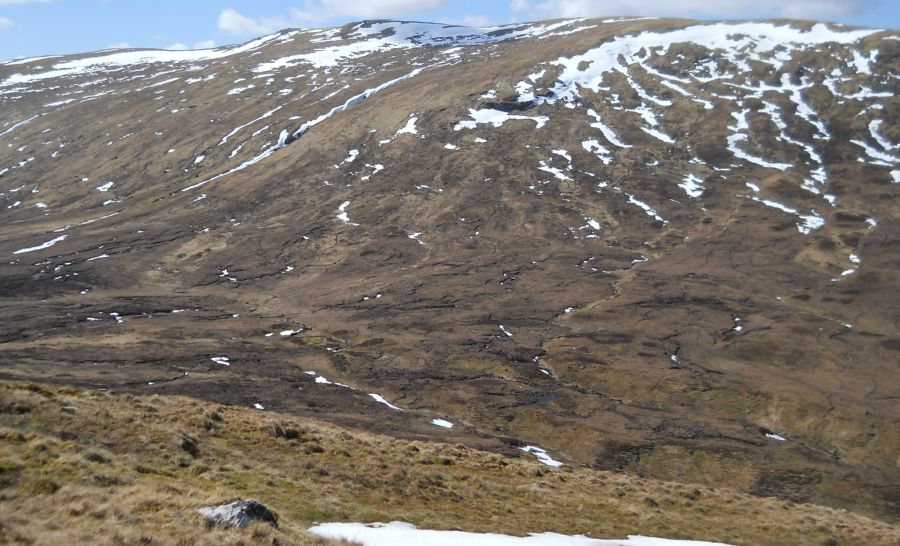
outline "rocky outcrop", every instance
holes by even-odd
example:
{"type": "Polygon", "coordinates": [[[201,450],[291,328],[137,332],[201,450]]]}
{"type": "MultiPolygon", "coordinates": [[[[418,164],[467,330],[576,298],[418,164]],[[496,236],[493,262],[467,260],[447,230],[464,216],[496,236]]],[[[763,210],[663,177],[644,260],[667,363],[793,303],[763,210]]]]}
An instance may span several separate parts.
{"type": "Polygon", "coordinates": [[[273,513],[261,503],[255,500],[243,500],[239,499],[230,503],[217,506],[201,508],[198,512],[207,518],[211,523],[234,527],[243,528],[257,522],[267,523],[276,528],[278,527],[277,519],[273,513]]]}

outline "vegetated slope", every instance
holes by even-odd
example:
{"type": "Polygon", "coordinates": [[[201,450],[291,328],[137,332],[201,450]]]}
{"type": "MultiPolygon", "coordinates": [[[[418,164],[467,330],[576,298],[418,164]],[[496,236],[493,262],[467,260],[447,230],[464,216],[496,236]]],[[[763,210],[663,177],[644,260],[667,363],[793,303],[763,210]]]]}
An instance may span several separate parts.
{"type": "Polygon", "coordinates": [[[5,543],[170,544],[325,543],[304,532],[315,521],[409,521],[427,528],[498,532],[522,536],[531,530],[623,538],[630,534],[720,540],[732,544],[861,544],[895,544],[900,535],[897,527],[840,510],[736,493],[730,490],[691,486],[569,466],[551,469],[529,458],[514,459],[457,445],[406,441],[335,427],[319,421],[237,407],[226,407],[175,396],[139,396],[42,388],[36,385],[0,384],[0,434],[3,523],[0,538],[5,543]],[[262,525],[241,532],[207,528],[196,509],[236,498],[256,497],[275,510],[280,524],[277,531],[262,525]]]}
{"type": "Polygon", "coordinates": [[[368,22],[320,31],[287,31],[232,48],[194,52],[125,51],[8,62],[0,66],[0,292],[0,355],[3,377],[160,394],[177,394],[306,415],[407,438],[437,438],[511,454],[533,444],[557,460],[697,484],[727,484],[745,492],[844,507],[896,521],[898,509],[898,239],[898,33],[794,22],[736,23],[614,19],[547,22],[483,30],[416,23],[368,22]]]}

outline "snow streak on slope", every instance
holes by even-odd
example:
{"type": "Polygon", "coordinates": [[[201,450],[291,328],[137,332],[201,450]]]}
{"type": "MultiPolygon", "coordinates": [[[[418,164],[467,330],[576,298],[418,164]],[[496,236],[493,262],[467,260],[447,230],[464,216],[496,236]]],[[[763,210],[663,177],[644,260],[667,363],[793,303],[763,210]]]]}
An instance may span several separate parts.
{"type": "Polygon", "coordinates": [[[654,50],[663,55],[673,44],[690,43],[712,50],[719,50],[725,58],[739,65],[745,65],[744,56],[757,60],[766,60],[776,48],[785,47],[795,50],[800,47],[831,42],[842,44],[854,43],[878,30],[837,31],[819,23],[807,32],[793,27],[766,23],[745,23],[735,24],[719,23],[709,25],[698,25],[667,32],[645,32],[635,36],[623,36],[583,54],[568,58],[562,57],[551,63],[561,67],[562,71],[550,97],[540,99],[545,102],[553,102],[558,98],[571,103],[580,96],[579,87],[598,92],[606,75],[621,68],[620,56],[629,59],[641,49],[654,50]]]}
{"type": "MultiPolygon", "coordinates": [[[[535,66],[540,70],[515,85],[518,104],[545,108],[559,103],[571,110],[585,109],[591,127],[599,130],[611,148],[594,139],[582,141],[583,150],[594,154],[606,167],[615,163],[619,149],[629,148],[618,135],[623,128],[624,113],[638,114],[642,124],[629,120],[625,132],[634,127],[666,145],[677,146],[681,143],[667,126],[673,106],[691,101],[703,104],[704,110],[727,109],[735,121],[726,137],[727,150],[738,160],[766,169],[803,172],[802,188],[834,205],[836,196],[826,193],[827,173],[822,154],[815,146],[790,134],[803,135],[812,127],[812,139],[827,143],[832,135],[820,114],[811,106],[806,95],[817,85],[826,85],[820,75],[801,74],[795,69],[778,72],[799,53],[836,44],[851,45],[881,30],[844,30],[819,23],[806,28],[768,23],[719,23],[690,26],[669,31],[647,31],[634,35],[616,37],[580,55],[559,58],[535,66]],[[774,143],[760,138],[761,125],[749,119],[757,107],[744,102],[747,97],[763,100],[764,111],[780,130],[774,143]],[[776,161],[762,156],[774,153],[796,157],[798,152],[779,143],[796,145],[806,154],[794,162],[776,161]],[[626,107],[619,93],[612,90],[623,82],[634,92],[626,101],[637,106],[626,107]],[[709,51],[693,60],[683,58],[698,47],[709,51]],[[653,94],[668,88],[677,94],[673,100],[653,94]],[[539,90],[540,80],[547,72],[556,77],[539,90]],[[759,64],[765,65],[774,76],[759,77],[759,64]],[[793,106],[793,110],[774,104],[775,96],[793,106]],[[673,57],[672,50],[683,45],[689,49],[673,57]]],[[[873,164],[893,168],[889,175],[894,182],[900,181],[900,171],[895,169],[897,158],[862,140],[853,139],[873,164]]],[[[825,220],[815,211],[800,216],[797,207],[788,207],[803,220],[797,227],[805,235],[821,227],[825,220]]],[[[703,188],[693,173],[684,173],[681,186],[692,199],[701,196],[703,188]]],[[[883,122],[879,118],[868,125],[872,138],[883,150],[890,150],[892,145],[877,132],[883,122]]],[[[868,57],[850,49],[861,68],[856,71],[870,74],[868,60],[878,57],[874,50],[868,57]]],[[[860,98],[871,99],[878,93],[870,93],[860,98]]]]}
{"type": "Polygon", "coordinates": [[[14,123],[9,127],[2,132],[0,132],[0,137],[4,136],[10,133],[18,128],[23,126],[40,117],[40,115],[36,115],[27,119],[14,123]]]}
{"type": "Polygon", "coordinates": [[[736,125],[728,127],[734,132],[727,139],[729,151],[733,153],[735,157],[760,166],[773,169],[784,171],[790,168],[790,164],[773,163],[761,158],[750,155],[738,146],[738,143],[749,140],[747,133],[749,126],[747,119],[748,110],[744,110],[739,113],[731,113],[736,121],[736,125]]]}
{"type": "Polygon", "coordinates": [[[290,134],[285,130],[281,132],[277,143],[256,156],[227,171],[182,189],[182,192],[193,190],[213,181],[245,169],[265,159],[299,138],[314,126],[358,104],[367,98],[391,86],[412,78],[421,73],[426,68],[418,68],[405,75],[386,82],[353,96],[340,105],[334,107],[330,110],[316,118],[301,125],[297,130],[290,134]]]}
{"type": "Polygon", "coordinates": [[[40,245],[33,247],[25,248],[14,251],[13,254],[23,254],[45,249],[53,246],[57,243],[62,241],[66,239],[68,235],[62,235],[55,238],[40,245]]]}

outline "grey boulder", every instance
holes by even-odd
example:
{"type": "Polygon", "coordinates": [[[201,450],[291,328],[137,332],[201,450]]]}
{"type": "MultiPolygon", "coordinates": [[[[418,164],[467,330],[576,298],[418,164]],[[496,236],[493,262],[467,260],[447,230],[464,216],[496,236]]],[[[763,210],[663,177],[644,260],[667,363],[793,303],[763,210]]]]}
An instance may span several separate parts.
{"type": "Polygon", "coordinates": [[[278,524],[275,515],[261,503],[255,500],[243,500],[239,499],[231,503],[199,509],[199,513],[207,518],[211,523],[241,528],[256,522],[262,522],[267,523],[277,528],[278,524]]]}

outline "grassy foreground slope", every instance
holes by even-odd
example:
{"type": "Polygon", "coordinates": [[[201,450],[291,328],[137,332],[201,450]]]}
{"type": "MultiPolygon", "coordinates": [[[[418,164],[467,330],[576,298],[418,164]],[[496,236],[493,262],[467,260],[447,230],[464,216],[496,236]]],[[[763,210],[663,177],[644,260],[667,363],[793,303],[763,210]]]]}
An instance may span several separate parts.
{"type": "Polygon", "coordinates": [[[748,545],[783,544],[900,544],[900,528],[841,510],[745,495],[728,490],[689,486],[570,466],[554,470],[528,458],[512,459],[455,445],[402,441],[276,413],[207,403],[183,397],[139,396],[48,388],[32,384],[0,383],[0,514],[0,544],[333,544],[308,534],[305,529],[315,521],[407,521],[423,527],[514,534],[548,531],[618,538],[628,534],[701,539],[748,545]],[[209,528],[195,510],[237,498],[258,498],[278,514],[281,526],[277,531],[261,525],[240,531],[209,528]]]}

